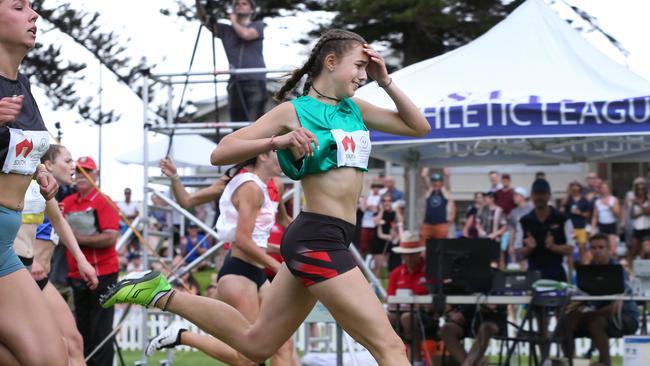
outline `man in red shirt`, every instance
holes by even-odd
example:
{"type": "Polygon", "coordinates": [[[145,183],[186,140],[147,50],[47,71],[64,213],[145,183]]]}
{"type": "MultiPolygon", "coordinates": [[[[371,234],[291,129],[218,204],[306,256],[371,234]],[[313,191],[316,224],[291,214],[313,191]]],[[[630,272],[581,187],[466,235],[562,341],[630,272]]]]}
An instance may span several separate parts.
{"type": "MultiPolygon", "coordinates": [[[[416,233],[405,231],[402,236],[399,247],[392,248],[393,252],[402,254],[402,264],[394,269],[390,274],[387,292],[388,296],[395,296],[398,291],[407,293],[410,295],[425,295],[429,293],[428,289],[425,286],[426,282],[424,253],[426,249],[424,244],[416,233]]],[[[388,317],[393,327],[398,328],[398,323],[403,331],[401,335],[408,342],[414,342],[414,352],[413,359],[416,361],[421,361],[420,347],[422,330],[420,324],[424,325],[426,330],[432,327],[427,326],[433,322],[433,313],[430,306],[425,307],[418,307],[416,313],[412,315],[416,317],[415,325],[415,329],[411,329],[411,320],[410,305],[404,305],[407,307],[398,313],[396,304],[390,304],[388,310],[388,317]]]]}
{"type": "MultiPolygon", "coordinates": [[[[119,214],[109,202],[109,198],[98,192],[81,171],[80,167],[84,169],[93,180],[97,181],[99,172],[93,159],[89,157],[82,157],[76,162],[77,170],[75,176],[75,182],[79,192],[66,197],[61,203],[66,219],[73,230],[76,238],[86,258],[95,268],[100,282],[95,290],[90,290],[79,274],[76,262],[68,251],[67,255],[69,274],[74,295],[76,324],[84,340],[84,355],[88,356],[112,331],[113,326],[114,308],[104,309],[99,304],[99,298],[109,287],[117,282],[118,272],[118,256],[115,247],[119,234],[119,214]]],[[[88,361],[88,365],[113,366],[113,342],[109,341],[88,361]]]]}

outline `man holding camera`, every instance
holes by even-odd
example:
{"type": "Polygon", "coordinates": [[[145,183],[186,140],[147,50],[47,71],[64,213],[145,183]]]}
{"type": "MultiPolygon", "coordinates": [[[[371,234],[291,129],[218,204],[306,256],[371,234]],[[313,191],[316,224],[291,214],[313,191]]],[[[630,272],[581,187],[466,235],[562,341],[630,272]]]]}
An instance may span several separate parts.
{"type": "MultiPolygon", "coordinates": [[[[254,19],[256,5],[254,0],[234,0],[229,16],[230,24],[218,22],[215,16],[198,0],[196,0],[197,14],[203,25],[212,32],[214,36],[221,39],[231,69],[262,68],[266,67],[263,55],[264,23],[254,19]]],[[[232,74],[228,83],[228,101],[231,121],[243,122],[256,120],[264,114],[267,97],[265,73],[252,73],[248,74],[232,74]]]]}

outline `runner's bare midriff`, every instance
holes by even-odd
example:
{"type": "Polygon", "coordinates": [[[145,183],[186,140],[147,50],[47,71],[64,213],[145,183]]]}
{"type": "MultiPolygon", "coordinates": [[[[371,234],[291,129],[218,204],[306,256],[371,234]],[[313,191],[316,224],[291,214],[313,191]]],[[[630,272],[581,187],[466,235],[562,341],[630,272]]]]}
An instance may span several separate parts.
{"type": "Polygon", "coordinates": [[[16,174],[8,174],[0,173],[0,205],[9,209],[18,211],[22,211],[24,204],[24,197],[31,180],[31,176],[16,174]]]}
{"type": "Polygon", "coordinates": [[[301,180],[306,202],[304,206],[304,211],[336,217],[354,224],[356,223],[356,215],[357,203],[363,187],[363,177],[364,173],[360,170],[355,168],[342,167],[318,174],[310,175],[301,180]]]}

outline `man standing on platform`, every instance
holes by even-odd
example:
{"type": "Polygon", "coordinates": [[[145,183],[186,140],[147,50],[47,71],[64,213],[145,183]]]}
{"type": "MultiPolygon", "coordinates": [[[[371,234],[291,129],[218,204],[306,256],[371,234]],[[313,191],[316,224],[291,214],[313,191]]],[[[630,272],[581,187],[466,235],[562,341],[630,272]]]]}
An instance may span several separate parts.
{"type": "MultiPolygon", "coordinates": [[[[234,0],[229,18],[231,24],[221,23],[211,14],[207,10],[199,0],[196,0],[197,16],[201,21],[215,36],[221,39],[231,69],[260,68],[266,68],[263,53],[264,25],[263,21],[253,21],[256,5],[254,0],[234,0]]],[[[251,73],[249,74],[232,74],[228,83],[228,101],[231,121],[241,122],[246,121],[255,121],[264,114],[267,97],[265,73],[251,73]]]]}

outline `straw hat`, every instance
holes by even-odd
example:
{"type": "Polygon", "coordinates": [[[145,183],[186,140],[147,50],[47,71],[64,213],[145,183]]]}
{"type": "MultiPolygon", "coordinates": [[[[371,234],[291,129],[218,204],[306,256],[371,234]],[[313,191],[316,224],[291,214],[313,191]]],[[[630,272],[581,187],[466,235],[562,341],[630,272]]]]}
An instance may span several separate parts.
{"type": "Polygon", "coordinates": [[[417,233],[408,231],[404,231],[403,235],[402,235],[399,247],[392,248],[393,252],[397,253],[406,254],[425,252],[426,248],[424,244],[417,233]]]}

